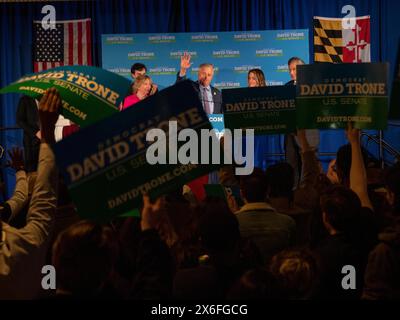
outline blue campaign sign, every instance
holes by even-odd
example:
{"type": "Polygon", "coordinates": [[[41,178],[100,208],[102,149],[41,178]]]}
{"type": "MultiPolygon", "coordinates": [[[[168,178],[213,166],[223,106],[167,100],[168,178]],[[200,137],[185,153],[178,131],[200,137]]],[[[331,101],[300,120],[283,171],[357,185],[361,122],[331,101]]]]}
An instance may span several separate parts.
{"type": "Polygon", "coordinates": [[[209,114],[208,117],[213,129],[215,129],[217,137],[219,138],[223,135],[225,127],[224,126],[224,115],[222,114],[209,114]]]}
{"type": "Polygon", "coordinates": [[[290,80],[288,71],[287,62],[292,56],[296,56],[308,63],[309,59],[309,50],[308,29],[251,31],[229,32],[191,33],[137,34],[108,34],[102,35],[102,64],[103,68],[121,75],[130,78],[130,68],[133,63],[140,62],[146,65],[148,73],[156,84],[167,87],[175,83],[177,73],[180,67],[180,57],[186,52],[190,53],[193,64],[188,76],[194,80],[197,79],[198,66],[202,63],[212,63],[216,67],[212,85],[220,89],[242,87],[247,86],[247,74],[250,69],[258,68],[264,71],[268,85],[282,85],[290,80]]]}
{"type": "Polygon", "coordinates": [[[205,129],[211,130],[211,126],[206,115],[203,110],[198,94],[190,81],[183,81],[162,91],[126,109],[81,130],[54,145],[57,164],[80,215],[84,218],[107,220],[124,214],[133,215],[141,205],[142,194],[147,193],[154,198],[179,188],[186,183],[218,169],[219,165],[195,163],[184,164],[173,161],[164,164],[157,163],[153,164],[148,161],[147,149],[152,143],[146,138],[149,130],[155,128],[170,134],[168,141],[166,137],[158,143],[164,146],[169,145],[168,155],[175,153],[170,139],[177,139],[177,132],[171,131],[170,122],[175,122],[176,131],[179,125],[180,130],[188,128],[198,131],[205,129]]]}

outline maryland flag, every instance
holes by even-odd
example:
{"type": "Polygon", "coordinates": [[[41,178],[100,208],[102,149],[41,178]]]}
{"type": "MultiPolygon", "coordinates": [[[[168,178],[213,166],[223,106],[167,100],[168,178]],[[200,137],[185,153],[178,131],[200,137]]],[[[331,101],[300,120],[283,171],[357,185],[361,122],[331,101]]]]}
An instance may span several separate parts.
{"type": "Polygon", "coordinates": [[[317,62],[344,63],[349,63],[370,62],[370,16],[355,17],[355,23],[354,28],[343,28],[342,24],[343,18],[336,18],[314,17],[314,61],[317,62]]]}

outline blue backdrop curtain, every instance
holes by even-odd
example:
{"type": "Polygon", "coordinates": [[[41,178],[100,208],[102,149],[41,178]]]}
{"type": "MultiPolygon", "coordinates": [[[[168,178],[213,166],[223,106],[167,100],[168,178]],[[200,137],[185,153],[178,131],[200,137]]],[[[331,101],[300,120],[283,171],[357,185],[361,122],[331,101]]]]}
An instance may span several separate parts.
{"type": "MultiPolygon", "coordinates": [[[[357,16],[371,15],[371,50],[372,61],[389,61],[391,65],[391,80],[393,76],[397,45],[400,35],[399,23],[400,3],[396,0],[360,0],[356,1],[344,0],[223,0],[115,0],[111,1],[101,0],[97,1],[73,1],[29,3],[0,3],[0,87],[7,85],[23,75],[33,71],[32,54],[32,21],[42,19],[41,9],[47,3],[55,6],[58,21],[91,17],[92,21],[93,60],[95,65],[101,66],[101,34],[108,33],[191,32],[216,31],[234,31],[306,28],[310,29],[310,60],[313,56],[312,19],[314,15],[330,17],[342,17],[341,8],[349,4],[355,6],[357,16]]],[[[1,129],[0,144],[8,148],[14,145],[22,145],[22,130],[5,130],[3,129],[16,126],[15,115],[19,95],[8,94],[0,96],[0,123],[1,129]]],[[[326,152],[334,151],[345,142],[343,131],[326,131],[321,134],[321,151],[326,152]]],[[[391,127],[385,134],[399,149],[400,141],[397,132],[391,127]]],[[[11,170],[5,169],[3,172],[7,190],[11,190],[14,178],[11,170]]],[[[276,144],[271,144],[271,152],[278,152],[276,144]]]]}

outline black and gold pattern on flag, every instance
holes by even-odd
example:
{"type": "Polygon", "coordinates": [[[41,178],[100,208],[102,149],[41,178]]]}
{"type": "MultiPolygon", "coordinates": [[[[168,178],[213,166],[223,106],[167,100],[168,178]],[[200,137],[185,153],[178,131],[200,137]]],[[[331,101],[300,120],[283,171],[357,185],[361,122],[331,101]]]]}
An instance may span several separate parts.
{"type": "Polygon", "coordinates": [[[341,19],[324,20],[318,18],[314,18],[314,61],[317,62],[343,63],[343,50],[342,27],[342,23],[341,19]]]}

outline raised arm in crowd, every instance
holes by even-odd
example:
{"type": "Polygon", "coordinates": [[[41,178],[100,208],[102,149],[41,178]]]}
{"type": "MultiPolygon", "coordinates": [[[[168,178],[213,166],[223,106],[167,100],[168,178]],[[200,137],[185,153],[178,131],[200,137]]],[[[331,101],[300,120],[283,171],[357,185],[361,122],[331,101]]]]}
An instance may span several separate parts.
{"type": "Polygon", "coordinates": [[[57,91],[52,87],[43,96],[39,105],[39,116],[41,124],[41,139],[37,177],[28,213],[26,226],[18,230],[12,227],[2,220],[1,225],[0,262],[0,299],[36,299],[41,287],[41,270],[45,263],[45,256],[48,248],[50,235],[54,220],[54,214],[56,207],[56,193],[57,173],[54,155],[50,145],[54,143],[54,131],[61,100],[57,91]]]}

